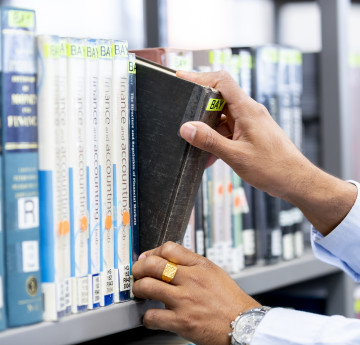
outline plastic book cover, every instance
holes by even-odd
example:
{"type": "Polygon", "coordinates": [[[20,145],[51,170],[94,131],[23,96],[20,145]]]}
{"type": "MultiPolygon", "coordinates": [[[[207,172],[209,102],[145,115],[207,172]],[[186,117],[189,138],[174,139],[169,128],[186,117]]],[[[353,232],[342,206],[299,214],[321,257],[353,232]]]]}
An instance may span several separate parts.
{"type": "Polygon", "coordinates": [[[98,105],[99,109],[99,164],[100,186],[100,273],[100,286],[101,296],[100,305],[105,306],[113,303],[114,283],[114,219],[113,196],[114,191],[113,186],[113,141],[112,86],[112,40],[98,40],[99,58],[99,101],[98,105]]]}
{"type": "Polygon", "coordinates": [[[89,236],[88,221],[86,171],[85,109],[85,39],[68,38],[67,45],[67,69],[68,73],[67,82],[67,90],[68,100],[67,104],[68,124],[69,170],[70,212],[71,275],[71,311],[75,313],[87,310],[88,304],[88,240],[89,236]]]}
{"type": "Polygon", "coordinates": [[[114,283],[114,302],[125,301],[130,298],[130,183],[129,138],[129,75],[128,70],[129,66],[128,49],[128,45],[126,41],[113,40],[113,71],[112,96],[114,155],[113,175],[114,187],[114,283]]]}
{"type": "Polygon", "coordinates": [[[40,248],[42,288],[44,307],[44,321],[56,321],[71,311],[67,302],[66,292],[69,288],[70,268],[70,230],[69,207],[69,191],[67,164],[68,149],[67,144],[66,91],[66,68],[61,68],[61,53],[65,54],[66,45],[60,43],[59,36],[46,36],[42,35],[37,37],[38,65],[38,122],[40,206],[40,248]]]}
{"type": "Polygon", "coordinates": [[[1,9],[1,84],[2,116],[3,180],[4,192],[3,213],[4,217],[6,264],[6,296],[8,327],[19,326],[34,323],[42,320],[42,307],[40,283],[39,238],[39,205],[38,160],[37,114],[36,76],[35,29],[36,24],[35,11],[5,7],[1,9]]]}
{"type": "Polygon", "coordinates": [[[86,39],[86,46],[85,73],[85,82],[86,136],[86,165],[87,187],[87,206],[89,217],[88,262],[88,298],[89,300],[88,309],[94,309],[100,307],[100,187],[99,164],[99,142],[98,123],[99,119],[98,110],[98,103],[99,97],[98,90],[99,86],[98,67],[98,44],[96,39],[86,39]]]}

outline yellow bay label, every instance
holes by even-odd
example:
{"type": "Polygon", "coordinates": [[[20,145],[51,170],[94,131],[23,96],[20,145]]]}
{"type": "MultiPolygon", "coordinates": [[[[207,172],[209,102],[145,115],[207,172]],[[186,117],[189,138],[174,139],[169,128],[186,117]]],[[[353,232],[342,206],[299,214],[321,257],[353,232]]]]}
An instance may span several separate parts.
{"type": "Polygon", "coordinates": [[[45,58],[52,58],[54,59],[59,58],[60,51],[59,46],[58,44],[44,44],[44,54],[45,58]]]}
{"type": "Polygon", "coordinates": [[[85,57],[85,50],[83,45],[79,44],[67,44],[67,56],[70,57],[76,57],[81,58],[85,57]]]}
{"type": "Polygon", "coordinates": [[[26,11],[14,10],[10,10],[9,12],[8,19],[8,23],[10,27],[12,27],[33,28],[35,25],[35,19],[34,12],[26,11]]]}
{"type": "Polygon", "coordinates": [[[135,61],[129,61],[128,65],[129,67],[129,73],[136,74],[136,66],[135,61]]]}
{"type": "Polygon", "coordinates": [[[128,47],[127,43],[123,42],[117,43],[117,42],[112,45],[112,56],[121,57],[127,57],[128,55],[128,47]]]}
{"type": "Polygon", "coordinates": [[[224,99],[222,99],[210,98],[207,105],[206,110],[209,111],[221,111],[226,103],[224,99]]]}
{"type": "Polygon", "coordinates": [[[89,45],[85,47],[86,53],[86,57],[89,59],[97,59],[98,57],[99,50],[97,46],[93,45],[89,45]]]}
{"type": "Polygon", "coordinates": [[[108,44],[100,44],[98,48],[99,50],[99,58],[102,59],[112,59],[112,45],[108,44]]]}

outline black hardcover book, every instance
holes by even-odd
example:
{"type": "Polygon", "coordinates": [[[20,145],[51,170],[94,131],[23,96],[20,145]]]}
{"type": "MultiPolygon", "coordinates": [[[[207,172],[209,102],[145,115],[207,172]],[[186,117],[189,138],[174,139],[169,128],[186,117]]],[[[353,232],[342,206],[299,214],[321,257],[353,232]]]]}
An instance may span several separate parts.
{"type": "Polygon", "coordinates": [[[139,211],[140,252],[156,247],[169,240],[181,243],[187,226],[208,157],[207,153],[188,144],[179,134],[179,130],[182,124],[188,121],[202,121],[214,128],[219,122],[224,103],[220,93],[212,88],[202,86],[176,77],[175,71],[141,58],[137,57],[136,61],[137,75],[136,93],[137,97],[138,145],[139,211]]]}

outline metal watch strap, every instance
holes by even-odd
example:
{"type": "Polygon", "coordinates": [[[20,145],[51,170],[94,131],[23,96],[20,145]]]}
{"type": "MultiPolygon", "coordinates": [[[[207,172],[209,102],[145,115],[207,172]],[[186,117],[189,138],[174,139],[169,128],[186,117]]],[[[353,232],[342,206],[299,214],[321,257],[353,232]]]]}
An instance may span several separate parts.
{"type": "Polygon", "coordinates": [[[253,308],[249,310],[248,310],[244,313],[239,313],[239,314],[234,321],[232,321],[230,325],[232,330],[233,331],[229,333],[229,337],[231,338],[231,345],[236,345],[239,343],[234,339],[233,334],[235,330],[235,326],[238,321],[242,316],[255,312],[261,312],[265,315],[271,308],[266,306],[262,306],[260,307],[253,308]]]}

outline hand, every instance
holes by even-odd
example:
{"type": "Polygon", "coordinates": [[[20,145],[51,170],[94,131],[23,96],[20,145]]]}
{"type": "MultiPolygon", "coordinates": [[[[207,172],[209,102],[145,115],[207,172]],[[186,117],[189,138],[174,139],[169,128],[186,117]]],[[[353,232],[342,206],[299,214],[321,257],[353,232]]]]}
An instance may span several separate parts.
{"type": "Polygon", "coordinates": [[[222,121],[216,131],[201,122],[190,122],[183,124],[180,130],[182,137],[192,145],[209,152],[225,161],[239,176],[251,185],[272,195],[288,201],[301,209],[304,214],[317,230],[326,235],[336,227],[348,213],[355,201],[358,189],[352,184],[345,182],[326,173],[312,164],[296,147],[273,119],[265,107],[249,97],[245,93],[227,72],[198,73],[178,71],[177,76],[199,84],[212,87],[219,90],[227,103],[223,111],[226,116],[222,121]]]}
{"type": "Polygon", "coordinates": [[[166,309],[150,309],[144,314],[143,323],[147,328],[156,329],[161,329],[174,332],[190,340],[199,345],[227,345],[231,343],[228,334],[231,330],[230,324],[240,312],[244,312],[252,308],[259,307],[259,303],[249,296],[220,268],[205,258],[192,252],[173,242],[168,242],[153,250],[143,253],[133,267],[132,272],[136,280],[132,290],[135,296],[146,299],[153,299],[164,303],[166,309]],[[168,261],[178,264],[176,275],[170,284],[161,280],[162,273],[168,261]]]}

